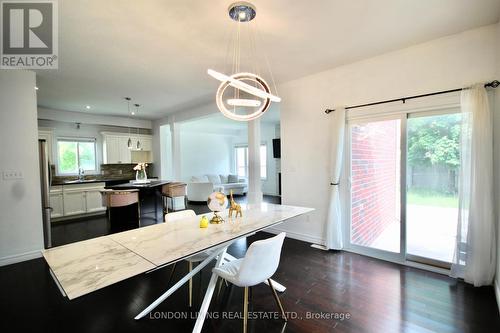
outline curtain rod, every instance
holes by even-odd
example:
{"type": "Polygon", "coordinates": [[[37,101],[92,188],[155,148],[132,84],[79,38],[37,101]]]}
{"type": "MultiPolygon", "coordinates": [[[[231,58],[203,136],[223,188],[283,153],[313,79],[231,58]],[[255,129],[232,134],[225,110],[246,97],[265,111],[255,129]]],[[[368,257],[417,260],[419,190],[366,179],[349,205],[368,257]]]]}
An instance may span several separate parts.
{"type": "MultiPolygon", "coordinates": [[[[461,91],[465,88],[458,88],[460,89],[455,89],[425,94],[419,95],[410,96],[406,97],[382,101],[370,103],[358,105],[346,107],[345,110],[363,107],[376,105],[394,102],[401,101],[404,103],[408,100],[413,99],[424,97],[432,96],[442,94],[461,91]]],[[[484,87],[497,88],[500,84],[498,80],[493,81],[485,84],[484,87]]],[[[328,114],[335,111],[335,109],[326,109],[324,112],[328,114]]]]}

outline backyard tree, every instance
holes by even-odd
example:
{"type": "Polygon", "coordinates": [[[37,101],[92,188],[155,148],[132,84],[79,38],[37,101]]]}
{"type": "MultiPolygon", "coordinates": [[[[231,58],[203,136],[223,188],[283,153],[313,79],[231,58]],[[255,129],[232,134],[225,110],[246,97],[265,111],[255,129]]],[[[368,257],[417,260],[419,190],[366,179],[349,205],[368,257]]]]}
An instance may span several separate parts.
{"type": "Polygon", "coordinates": [[[430,168],[437,167],[448,171],[448,185],[446,191],[450,193],[456,193],[457,189],[456,179],[455,175],[460,163],[460,145],[461,119],[460,114],[447,115],[430,117],[413,118],[408,128],[408,163],[410,167],[419,167],[430,168]]]}

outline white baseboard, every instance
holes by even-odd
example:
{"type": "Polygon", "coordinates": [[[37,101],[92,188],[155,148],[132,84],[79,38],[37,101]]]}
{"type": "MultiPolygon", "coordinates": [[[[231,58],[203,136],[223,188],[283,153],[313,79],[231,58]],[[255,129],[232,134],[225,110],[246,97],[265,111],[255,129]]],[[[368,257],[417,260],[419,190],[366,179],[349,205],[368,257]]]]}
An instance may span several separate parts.
{"type": "Polygon", "coordinates": [[[0,258],[0,266],[3,266],[12,264],[24,261],[33,259],[38,258],[42,256],[42,254],[40,250],[34,250],[36,251],[32,251],[14,255],[4,257],[0,258]]]}
{"type": "Polygon", "coordinates": [[[311,244],[311,247],[317,249],[325,251],[329,251],[329,250],[325,245],[317,244],[311,244]]]}
{"type": "Polygon", "coordinates": [[[318,244],[324,244],[324,239],[315,236],[298,233],[280,229],[280,228],[273,227],[264,230],[265,232],[269,232],[274,234],[278,234],[282,232],[286,232],[287,237],[309,243],[318,244]]]}
{"type": "Polygon", "coordinates": [[[499,279],[500,277],[497,277],[495,280],[494,284],[495,292],[497,303],[497,305],[499,309],[499,314],[500,312],[500,283],[499,279]]]}

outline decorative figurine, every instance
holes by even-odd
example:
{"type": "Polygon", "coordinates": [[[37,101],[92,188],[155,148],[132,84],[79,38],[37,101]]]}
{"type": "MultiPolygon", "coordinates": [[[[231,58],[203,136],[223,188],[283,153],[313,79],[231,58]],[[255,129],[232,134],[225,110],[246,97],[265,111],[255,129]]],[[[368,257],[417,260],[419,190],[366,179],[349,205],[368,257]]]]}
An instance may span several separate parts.
{"type": "Polygon", "coordinates": [[[235,217],[238,217],[238,213],[242,218],[242,212],[240,204],[238,204],[234,201],[233,196],[233,192],[234,191],[230,190],[230,201],[229,216],[231,219],[233,211],[235,212],[235,217]]]}
{"type": "Polygon", "coordinates": [[[200,228],[207,228],[209,223],[209,222],[208,218],[204,215],[203,215],[200,220],[200,228]]]}
{"type": "Polygon", "coordinates": [[[214,212],[214,215],[210,221],[211,224],[219,224],[224,222],[223,218],[216,213],[223,211],[227,206],[228,202],[227,198],[225,194],[220,192],[214,192],[212,193],[211,193],[207,201],[208,207],[210,210],[214,212]]]}

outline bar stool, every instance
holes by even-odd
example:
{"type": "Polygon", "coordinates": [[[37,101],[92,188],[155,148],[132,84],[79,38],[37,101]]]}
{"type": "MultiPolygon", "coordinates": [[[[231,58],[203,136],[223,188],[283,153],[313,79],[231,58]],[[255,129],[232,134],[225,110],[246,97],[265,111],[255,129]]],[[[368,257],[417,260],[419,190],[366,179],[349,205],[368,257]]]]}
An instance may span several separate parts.
{"type": "Polygon", "coordinates": [[[129,206],[133,204],[137,204],[137,218],[139,228],[140,226],[140,215],[139,194],[139,190],[135,189],[128,190],[101,190],[102,202],[103,206],[107,207],[108,219],[111,223],[111,208],[129,206]]]}
{"type": "MultiPolygon", "coordinates": [[[[185,218],[196,217],[196,213],[192,210],[184,210],[181,211],[169,213],[165,215],[165,223],[171,222],[185,218]]],[[[204,261],[213,251],[205,251],[192,256],[185,259],[188,264],[188,271],[191,272],[193,268],[193,263],[198,263],[204,261]]],[[[193,287],[192,278],[189,281],[189,307],[193,306],[192,305],[192,293],[193,287]]],[[[168,283],[169,285],[175,271],[177,263],[174,263],[168,283]]]]}
{"type": "Polygon", "coordinates": [[[168,198],[172,199],[172,207],[173,205],[173,198],[183,196],[184,198],[184,204],[187,209],[187,201],[186,190],[187,184],[182,182],[172,182],[162,186],[162,196],[163,210],[164,214],[168,214],[168,198]]]}
{"type": "Polygon", "coordinates": [[[264,282],[267,280],[274,298],[279,308],[283,319],[287,321],[286,315],[282,305],[270,279],[277,269],[279,264],[282,245],[286,234],[283,232],[278,235],[268,239],[253,242],[248,249],[244,258],[235,260],[225,263],[219,267],[213,268],[213,273],[233,284],[240,287],[244,287],[243,320],[243,332],[247,333],[248,307],[248,288],[264,282]]]}

